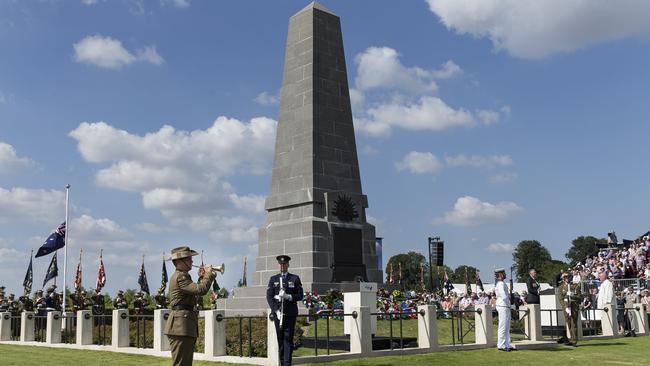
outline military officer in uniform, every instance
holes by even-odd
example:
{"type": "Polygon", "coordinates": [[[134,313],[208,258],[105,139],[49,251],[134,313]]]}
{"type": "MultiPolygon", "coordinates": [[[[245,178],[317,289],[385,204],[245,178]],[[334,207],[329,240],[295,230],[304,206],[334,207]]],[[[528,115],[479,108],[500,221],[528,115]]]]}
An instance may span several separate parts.
{"type": "Polygon", "coordinates": [[[172,250],[171,259],[176,269],[169,281],[169,302],[172,310],[166,324],[164,333],[168,336],[172,354],[172,365],[177,366],[186,366],[192,364],[194,348],[198,334],[198,313],[195,309],[197,295],[204,295],[208,292],[216,274],[209,265],[199,268],[199,280],[197,284],[193,282],[188,272],[192,269],[192,257],[199,254],[185,245],[172,250]]]}
{"type": "Polygon", "coordinates": [[[300,277],[288,272],[290,257],[286,255],[281,255],[276,258],[278,262],[280,273],[275,275],[270,278],[266,293],[267,301],[274,317],[274,321],[279,349],[279,359],[281,365],[292,365],[293,340],[296,320],[298,313],[298,308],[297,303],[303,299],[303,291],[300,277]]]}
{"type": "Polygon", "coordinates": [[[123,290],[119,290],[117,294],[115,299],[113,301],[113,307],[116,309],[128,309],[128,303],[124,296],[124,292],[123,290]]]}
{"type": "Polygon", "coordinates": [[[495,285],[496,303],[496,307],[498,315],[498,331],[497,350],[509,352],[517,350],[510,344],[510,332],[511,310],[511,294],[505,282],[506,274],[506,270],[502,268],[494,270],[496,283],[495,285]]]}
{"type": "Polygon", "coordinates": [[[570,281],[570,277],[568,273],[563,273],[562,276],[563,282],[560,286],[559,293],[558,293],[560,305],[565,310],[565,317],[569,334],[569,341],[567,344],[577,348],[578,337],[577,336],[577,322],[580,316],[579,310],[579,306],[581,302],[579,284],[575,284],[570,281]]]}

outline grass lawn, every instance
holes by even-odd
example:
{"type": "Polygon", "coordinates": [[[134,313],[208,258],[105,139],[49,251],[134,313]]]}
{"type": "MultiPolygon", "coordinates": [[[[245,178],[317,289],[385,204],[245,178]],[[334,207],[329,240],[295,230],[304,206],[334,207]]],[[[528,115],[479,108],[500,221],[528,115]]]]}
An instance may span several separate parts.
{"type": "MultiPolygon", "coordinates": [[[[582,342],[578,348],[562,346],[552,350],[523,351],[506,353],[491,349],[450,352],[440,352],[423,355],[370,358],[336,362],[330,365],[365,365],[388,366],[407,362],[409,366],[440,364],[455,365],[459,364],[494,365],[514,364],[523,365],[542,365],[546,366],[575,364],[580,365],[639,365],[650,364],[650,355],[647,350],[650,346],[650,337],[638,337],[582,342]]],[[[170,365],[169,359],[104,352],[85,351],[37,347],[0,345],[0,362],[4,365],[28,366],[55,365],[86,365],[119,366],[126,365],[170,365]]],[[[214,365],[215,363],[194,361],[194,365],[214,365]]]]}

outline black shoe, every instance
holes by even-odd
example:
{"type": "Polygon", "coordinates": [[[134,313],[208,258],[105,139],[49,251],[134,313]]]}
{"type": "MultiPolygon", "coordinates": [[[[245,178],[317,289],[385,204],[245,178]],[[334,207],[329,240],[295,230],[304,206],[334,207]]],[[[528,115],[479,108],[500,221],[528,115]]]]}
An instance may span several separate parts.
{"type": "Polygon", "coordinates": [[[498,352],[499,351],[509,352],[511,350],[509,349],[498,348],[498,352]]]}
{"type": "Polygon", "coordinates": [[[511,351],[518,351],[518,349],[513,347],[506,349],[510,352],[511,351]]]}

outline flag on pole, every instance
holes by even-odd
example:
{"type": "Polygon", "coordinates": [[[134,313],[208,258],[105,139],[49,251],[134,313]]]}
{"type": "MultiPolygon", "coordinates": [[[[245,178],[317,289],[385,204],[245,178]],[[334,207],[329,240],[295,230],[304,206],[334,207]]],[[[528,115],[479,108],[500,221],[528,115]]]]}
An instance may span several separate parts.
{"type": "Polygon", "coordinates": [[[162,270],[161,286],[159,290],[159,292],[164,292],[166,288],[168,281],[168,274],[166,268],[164,257],[164,253],[163,252],[162,270]]]}
{"type": "Polygon", "coordinates": [[[55,252],[53,256],[49,266],[43,283],[43,287],[45,287],[46,283],[50,280],[57,277],[58,275],[57,253],[58,252],[55,252]]]}
{"type": "Polygon", "coordinates": [[[150,293],[147,280],[145,268],[144,263],[144,255],[141,268],[139,276],[138,283],[140,286],[141,291],[146,293],[148,294],[150,293]]]}
{"type": "Polygon", "coordinates": [[[100,262],[97,279],[96,280],[96,287],[95,289],[98,294],[106,284],[106,279],[105,268],[103,262],[103,254],[104,253],[100,252],[100,262]]]}
{"type": "Polygon", "coordinates": [[[73,283],[73,284],[75,291],[80,291],[82,280],[82,264],[81,266],[82,259],[82,255],[80,250],[80,253],[79,262],[77,267],[75,279],[73,283]]]}
{"type": "Polygon", "coordinates": [[[39,248],[35,257],[37,258],[42,256],[47,255],[59,249],[64,248],[65,244],[66,222],[63,222],[53,233],[49,235],[44,244],[39,248]]]}
{"type": "Polygon", "coordinates": [[[468,275],[468,270],[466,265],[465,267],[465,277],[466,293],[471,295],[472,291],[468,275]]]}
{"type": "Polygon", "coordinates": [[[448,277],[446,270],[445,269],[444,276],[444,287],[446,291],[447,295],[452,289],[453,291],[454,287],[451,283],[448,277]]]}
{"type": "Polygon", "coordinates": [[[242,285],[243,287],[247,287],[247,280],[246,276],[247,268],[247,257],[244,257],[244,268],[243,272],[242,285]]]}
{"type": "Polygon", "coordinates": [[[425,282],[424,281],[424,263],[421,263],[420,280],[421,285],[424,289],[425,282]]]}
{"type": "Polygon", "coordinates": [[[480,289],[480,291],[484,292],[485,291],[484,288],[482,281],[480,278],[480,271],[477,270],[476,273],[476,282],[477,290],[480,289]]]}
{"type": "Polygon", "coordinates": [[[394,284],[393,269],[393,265],[394,264],[390,263],[389,270],[389,282],[390,284],[394,284]]]}
{"type": "Polygon", "coordinates": [[[30,254],[30,260],[28,268],[23,282],[24,291],[25,295],[30,293],[32,289],[33,279],[33,270],[32,261],[32,257],[30,254]]]}

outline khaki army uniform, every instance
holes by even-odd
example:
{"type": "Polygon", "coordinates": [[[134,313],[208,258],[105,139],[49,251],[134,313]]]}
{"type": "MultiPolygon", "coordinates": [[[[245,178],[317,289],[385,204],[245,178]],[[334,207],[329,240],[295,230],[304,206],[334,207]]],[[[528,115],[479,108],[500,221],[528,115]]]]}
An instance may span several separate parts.
{"type": "Polygon", "coordinates": [[[569,333],[569,340],[573,345],[577,345],[578,338],[577,331],[577,323],[580,317],[579,307],[581,302],[581,294],[579,285],[571,283],[564,282],[560,285],[559,296],[559,300],[561,307],[565,312],[564,313],[569,333]],[[566,308],[570,309],[570,314],[566,313],[566,308]]]}
{"type": "Polygon", "coordinates": [[[204,295],[208,292],[212,283],[216,276],[214,272],[205,273],[198,283],[194,283],[187,272],[176,270],[169,281],[169,302],[172,310],[166,324],[164,333],[168,336],[172,353],[173,365],[183,366],[192,364],[194,348],[198,334],[198,311],[195,311],[196,297],[204,295]]]}

